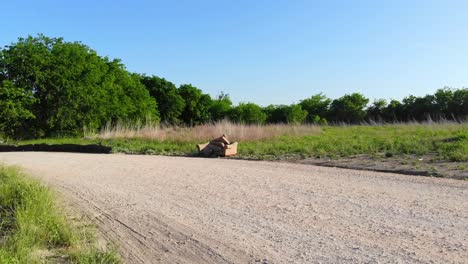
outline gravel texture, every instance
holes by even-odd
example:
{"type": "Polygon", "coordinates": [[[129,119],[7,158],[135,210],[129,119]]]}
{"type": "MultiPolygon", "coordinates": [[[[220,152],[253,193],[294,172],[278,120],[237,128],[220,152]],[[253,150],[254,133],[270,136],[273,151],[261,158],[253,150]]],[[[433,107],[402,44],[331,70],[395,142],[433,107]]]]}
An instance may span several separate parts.
{"type": "Polygon", "coordinates": [[[309,165],[217,159],[208,159],[154,156],[11,152],[0,154],[0,162],[21,165],[28,172],[54,188],[75,205],[92,217],[106,236],[119,244],[124,260],[128,263],[432,263],[468,263],[468,182],[464,181],[322,167],[309,165]]]}

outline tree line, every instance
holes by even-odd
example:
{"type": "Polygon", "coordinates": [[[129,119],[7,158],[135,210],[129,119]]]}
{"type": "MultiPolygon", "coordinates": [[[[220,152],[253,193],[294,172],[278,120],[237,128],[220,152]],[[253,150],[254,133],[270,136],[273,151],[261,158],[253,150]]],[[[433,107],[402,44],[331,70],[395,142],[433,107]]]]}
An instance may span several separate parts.
{"type": "Polygon", "coordinates": [[[83,128],[90,130],[98,130],[109,122],[140,120],[149,120],[170,125],[186,125],[191,126],[225,119],[247,124],[284,123],[303,123],[326,124],[342,123],[357,124],[370,121],[381,122],[399,122],[437,120],[465,121],[468,117],[468,88],[457,89],[443,88],[430,95],[419,97],[410,95],[401,101],[380,99],[370,103],[368,98],[358,93],[348,94],[336,99],[331,99],[320,93],[312,96],[292,105],[271,105],[263,107],[253,103],[240,103],[234,106],[228,94],[222,93],[214,98],[188,83],[178,86],[163,78],[128,72],[120,60],[99,56],[94,50],[79,42],[67,42],[60,38],[51,38],[41,35],[22,38],[0,50],[0,132],[9,137],[20,138],[32,138],[83,134],[83,128]]]}

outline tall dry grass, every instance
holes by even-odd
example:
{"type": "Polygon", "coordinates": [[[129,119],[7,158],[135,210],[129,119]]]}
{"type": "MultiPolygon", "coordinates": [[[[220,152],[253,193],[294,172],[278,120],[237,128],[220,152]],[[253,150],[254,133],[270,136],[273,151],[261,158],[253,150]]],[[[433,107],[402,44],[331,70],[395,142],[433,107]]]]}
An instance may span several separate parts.
{"type": "Polygon", "coordinates": [[[114,139],[112,138],[140,138],[157,140],[161,141],[168,140],[185,142],[200,141],[206,141],[218,137],[223,134],[227,135],[232,141],[245,141],[267,139],[284,135],[293,136],[297,136],[317,134],[321,132],[320,126],[310,125],[274,124],[266,125],[252,125],[238,124],[227,121],[222,121],[214,123],[201,125],[193,127],[167,126],[151,123],[141,124],[137,123],[129,124],[118,123],[114,125],[109,124],[97,133],[86,133],[86,138],[114,139]]]}

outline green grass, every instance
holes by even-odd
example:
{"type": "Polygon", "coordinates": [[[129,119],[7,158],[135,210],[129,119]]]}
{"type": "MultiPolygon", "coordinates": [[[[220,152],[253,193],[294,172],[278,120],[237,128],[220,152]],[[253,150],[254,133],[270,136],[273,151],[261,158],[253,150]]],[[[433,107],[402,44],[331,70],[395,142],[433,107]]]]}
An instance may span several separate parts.
{"type": "MultiPolygon", "coordinates": [[[[420,155],[432,154],[442,161],[468,161],[468,124],[449,124],[413,124],[366,126],[337,126],[323,127],[320,133],[303,136],[282,136],[261,140],[246,140],[239,143],[239,158],[272,159],[318,157],[351,157],[355,155],[383,155],[388,157],[407,154],[420,155]]],[[[100,143],[113,148],[113,152],[117,152],[133,154],[154,154],[183,156],[196,154],[195,145],[199,142],[189,139],[182,141],[162,141],[142,138],[126,139],[87,139],[63,138],[61,139],[45,139],[19,142],[19,144],[30,144],[37,143],[60,144],[68,143],[85,144],[100,143]]]]}
{"type": "Polygon", "coordinates": [[[260,157],[260,158],[271,157],[297,156],[306,157],[351,157],[355,155],[374,155],[383,153],[387,156],[410,154],[418,155],[435,154],[438,159],[448,161],[468,161],[468,125],[386,125],[384,126],[361,126],[327,127],[320,134],[295,138],[285,136],[275,139],[256,142],[250,142],[241,146],[241,154],[245,156],[260,157]]]}
{"type": "Polygon", "coordinates": [[[0,263],[43,263],[47,262],[74,263],[120,263],[116,250],[98,250],[93,231],[88,229],[74,227],[66,218],[55,204],[55,198],[51,191],[36,181],[27,177],[14,168],[0,166],[0,263]]]}

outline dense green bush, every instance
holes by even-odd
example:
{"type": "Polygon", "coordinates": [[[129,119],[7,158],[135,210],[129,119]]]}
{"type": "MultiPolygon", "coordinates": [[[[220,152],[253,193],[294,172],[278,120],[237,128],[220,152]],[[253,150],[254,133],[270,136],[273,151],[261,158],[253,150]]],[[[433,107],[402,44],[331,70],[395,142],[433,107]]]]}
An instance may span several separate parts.
{"type": "Polygon", "coordinates": [[[230,99],[229,95],[222,92],[221,92],[215,100],[213,100],[211,105],[209,109],[210,115],[211,113],[211,119],[214,121],[219,121],[224,119],[228,116],[230,111],[232,107],[232,102],[230,99]]]}
{"type": "Polygon", "coordinates": [[[328,115],[329,119],[336,122],[357,123],[363,121],[366,115],[365,108],[369,100],[369,99],[358,93],[354,93],[349,95],[345,95],[339,98],[332,101],[328,115]]]}
{"type": "Polygon", "coordinates": [[[263,124],[266,122],[267,116],[260,106],[257,105],[253,103],[241,103],[237,106],[232,108],[230,112],[229,116],[232,121],[241,123],[250,124],[263,124]]]}
{"type": "Polygon", "coordinates": [[[324,95],[320,93],[312,96],[309,98],[303,100],[299,103],[304,110],[308,113],[307,117],[307,121],[310,123],[318,123],[321,121],[319,120],[324,120],[328,115],[329,107],[332,101],[332,100],[328,98],[324,95]]]}
{"type": "Polygon", "coordinates": [[[308,112],[302,109],[301,105],[294,104],[289,106],[285,105],[270,105],[264,108],[263,110],[267,116],[266,123],[286,123],[297,124],[304,123],[308,114],[308,112]]]}
{"type": "Polygon", "coordinates": [[[3,80],[0,84],[0,131],[8,135],[13,135],[20,129],[24,129],[23,124],[26,120],[34,119],[35,117],[31,110],[32,105],[35,101],[32,91],[28,91],[24,89],[15,86],[12,82],[7,80],[3,80]]]}
{"type": "Polygon", "coordinates": [[[98,129],[108,121],[144,119],[148,118],[159,119],[155,101],[136,77],[127,72],[119,60],[110,60],[105,57],[101,57],[93,50],[78,42],[66,42],[60,38],[50,38],[40,35],[35,37],[20,38],[17,42],[5,47],[0,54],[0,81],[2,85],[1,104],[12,106],[7,114],[4,107],[1,111],[2,125],[9,128],[3,132],[12,137],[35,137],[61,135],[77,135],[82,133],[84,127],[91,129],[98,129]]]}
{"type": "Polygon", "coordinates": [[[168,124],[178,124],[182,122],[181,117],[185,106],[185,102],[181,95],[178,92],[177,87],[173,83],[161,78],[154,76],[149,77],[144,75],[140,77],[140,81],[143,83],[150,93],[150,94],[158,103],[158,110],[160,114],[161,121],[168,124]]]}
{"type": "Polygon", "coordinates": [[[185,106],[183,110],[181,118],[185,124],[192,125],[196,125],[201,124],[205,122],[210,121],[210,116],[209,109],[212,103],[212,99],[209,95],[205,94],[199,89],[189,84],[184,84],[179,87],[178,92],[185,102],[185,106]]]}

